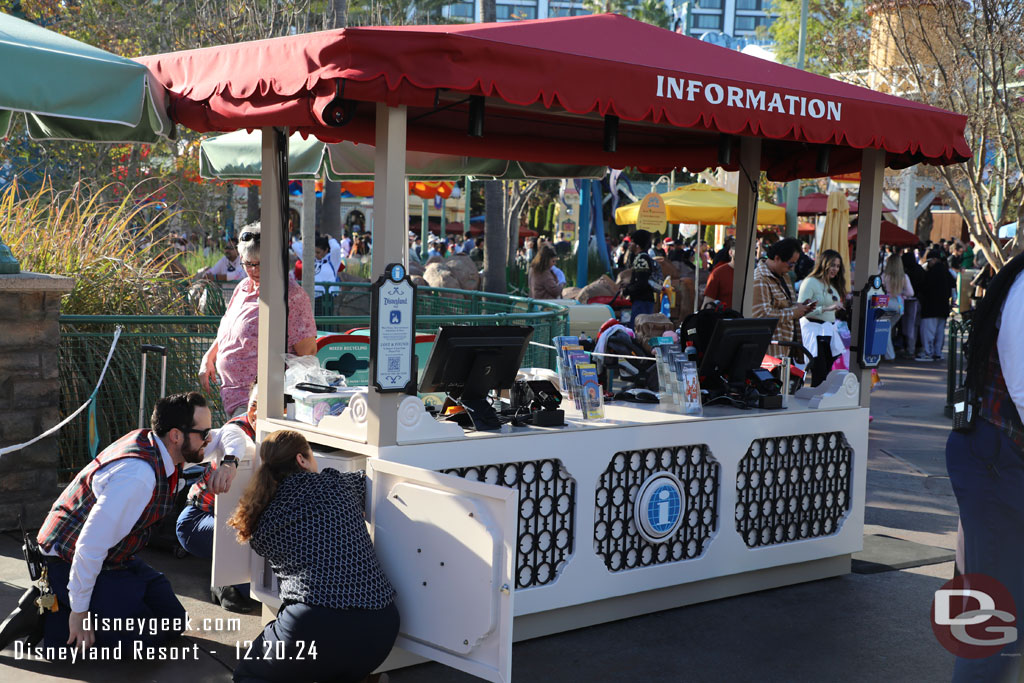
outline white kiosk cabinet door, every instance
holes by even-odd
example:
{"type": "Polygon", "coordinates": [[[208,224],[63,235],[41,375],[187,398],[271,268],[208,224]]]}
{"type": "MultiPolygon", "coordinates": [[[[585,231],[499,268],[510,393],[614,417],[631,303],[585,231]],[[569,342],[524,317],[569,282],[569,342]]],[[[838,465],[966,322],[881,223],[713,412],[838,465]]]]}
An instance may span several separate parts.
{"type": "Polygon", "coordinates": [[[402,464],[370,459],[365,470],[370,481],[370,520],[375,549],[384,570],[397,592],[396,602],[401,616],[401,628],[396,645],[403,649],[486,680],[503,683],[511,680],[511,655],[514,583],[512,574],[517,524],[518,492],[513,489],[474,482],[402,464]]]}
{"type": "Polygon", "coordinates": [[[239,544],[235,535],[235,530],[226,523],[235,510],[242,495],[255,471],[254,461],[245,458],[238,463],[236,473],[229,491],[215,496],[213,551],[211,586],[227,586],[248,583],[250,579],[250,550],[248,544],[239,544]]]}

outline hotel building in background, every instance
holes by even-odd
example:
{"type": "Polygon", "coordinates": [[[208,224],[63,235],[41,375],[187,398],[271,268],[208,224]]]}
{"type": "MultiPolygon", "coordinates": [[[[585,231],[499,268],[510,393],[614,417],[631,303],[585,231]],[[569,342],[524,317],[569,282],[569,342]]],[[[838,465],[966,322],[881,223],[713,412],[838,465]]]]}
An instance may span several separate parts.
{"type": "MultiPolygon", "coordinates": [[[[753,36],[758,26],[766,26],[771,22],[770,8],[771,0],[672,0],[666,4],[675,19],[673,29],[697,37],[709,32],[726,34],[736,37],[753,36]],[[683,27],[685,22],[689,24],[688,32],[683,27]]],[[[498,0],[496,6],[497,21],[503,21],[584,15],[591,13],[584,9],[582,2],[571,2],[564,0],[498,0]]],[[[473,21],[476,14],[476,2],[459,2],[444,6],[441,15],[447,18],[473,21]]]]}

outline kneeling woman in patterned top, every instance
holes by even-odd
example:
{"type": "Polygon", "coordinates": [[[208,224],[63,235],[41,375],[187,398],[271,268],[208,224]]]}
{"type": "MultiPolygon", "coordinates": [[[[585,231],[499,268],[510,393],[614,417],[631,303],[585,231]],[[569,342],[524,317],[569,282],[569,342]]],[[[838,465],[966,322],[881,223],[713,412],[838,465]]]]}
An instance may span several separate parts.
{"type": "Polygon", "coordinates": [[[365,523],[365,473],[342,473],[329,468],[319,473],[309,445],[301,434],[286,429],[267,435],[260,448],[261,464],[228,524],[236,528],[240,542],[248,541],[252,549],[268,560],[279,582],[282,605],[276,620],[267,625],[234,671],[234,681],[361,681],[385,660],[397,637],[400,616],[394,602],[395,592],[378,563],[365,523]]]}

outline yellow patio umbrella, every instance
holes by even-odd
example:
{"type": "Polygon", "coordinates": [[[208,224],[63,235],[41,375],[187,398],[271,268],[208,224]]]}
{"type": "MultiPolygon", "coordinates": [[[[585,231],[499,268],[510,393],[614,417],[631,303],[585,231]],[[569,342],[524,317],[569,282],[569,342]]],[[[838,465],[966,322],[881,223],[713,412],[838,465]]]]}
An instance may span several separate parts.
{"type": "Polygon", "coordinates": [[[851,274],[850,270],[849,248],[847,242],[849,227],[849,204],[843,192],[833,191],[828,196],[825,221],[817,254],[827,249],[835,250],[841,255],[846,276],[846,291],[850,291],[851,274]]]}
{"type": "MultiPolygon", "coordinates": [[[[737,195],[721,188],[697,182],[660,195],[666,204],[667,219],[668,223],[687,223],[724,225],[736,223],[737,195]]],[[[757,220],[758,225],[778,225],[785,224],[785,209],[763,201],[759,201],[757,220]]],[[[640,201],[616,209],[615,220],[618,225],[635,224],[639,213],[640,201]]]]}

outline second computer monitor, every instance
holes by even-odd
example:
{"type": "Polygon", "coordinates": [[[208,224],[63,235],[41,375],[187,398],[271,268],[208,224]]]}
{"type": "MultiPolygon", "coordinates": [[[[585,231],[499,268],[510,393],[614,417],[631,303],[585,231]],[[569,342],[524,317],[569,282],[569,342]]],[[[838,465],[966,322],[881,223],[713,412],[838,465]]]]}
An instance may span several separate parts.
{"type": "Polygon", "coordinates": [[[699,373],[706,388],[713,388],[712,385],[722,382],[729,386],[736,386],[745,382],[748,371],[760,367],[774,335],[778,320],[774,318],[723,318],[717,322],[699,369],[699,373]]]}

